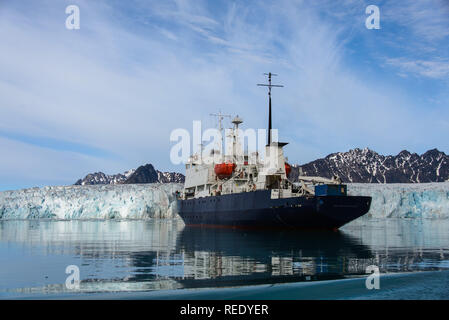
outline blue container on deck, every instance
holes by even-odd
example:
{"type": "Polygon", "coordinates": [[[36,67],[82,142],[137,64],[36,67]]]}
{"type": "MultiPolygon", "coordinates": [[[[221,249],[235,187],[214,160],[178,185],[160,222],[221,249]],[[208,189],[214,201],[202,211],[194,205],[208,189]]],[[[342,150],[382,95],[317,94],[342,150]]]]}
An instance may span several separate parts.
{"type": "Polygon", "coordinates": [[[346,196],[347,194],[347,186],[342,184],[322,184],[320,185],[316,185],[315,188],[315,195],[318,196],[346,196]]]}

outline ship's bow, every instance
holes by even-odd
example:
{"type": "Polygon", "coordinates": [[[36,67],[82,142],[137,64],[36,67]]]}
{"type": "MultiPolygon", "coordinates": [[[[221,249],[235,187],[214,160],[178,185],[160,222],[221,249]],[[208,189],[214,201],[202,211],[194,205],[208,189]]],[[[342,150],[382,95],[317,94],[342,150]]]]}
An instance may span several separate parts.
{"type": "Polygon", "coordinates": [[[317,197],[317,211],[319,215],[322,215],[324,219],[328,221],[328,225],[336,229],[366,214],[370,208],[372,198],[368,196],[324,196],[322,197],[317,197]]]}

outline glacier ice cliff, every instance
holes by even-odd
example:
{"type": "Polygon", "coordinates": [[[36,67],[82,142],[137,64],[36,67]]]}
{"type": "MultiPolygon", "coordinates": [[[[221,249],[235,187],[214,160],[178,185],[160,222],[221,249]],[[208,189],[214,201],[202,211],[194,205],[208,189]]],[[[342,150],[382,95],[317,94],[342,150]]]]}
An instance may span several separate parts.
{"type": "Polygon", "coordinates": [[[183,189],[182,184],[172,183],[163,184],[156,183],[150,184],[106,185],[76,186],[63,186],[36,188],[0,192],[0,219],[123,219],[166,218],[176,217],[176,199],[174,193],[183,189]]]}
{"type": "MultiPolygon", "coordinates": [[[[36,188],[0,192],[0,219],[134,219],[157,218],[178,218],[176,207],[175,191],[182,191],[183,185],[177,183],[155,184],[148,184],[67,186],[36,188]]],[[[445,219],[449,218],[449,182],[444,183],[396,184],[348,184],[348,195],[367,195],[373,198],[370,212],[360,219],[381,218],[418,218],[445,219]]]]}
{"type": "Polygon", "coordinates": [[[372,203],[368,214],[361,218],[415,218],[446,219],[449,217],[449,182],[439,183],[401,184],[364,184],[360,183],[348,184],[348,195],[364,195],[372,197],[372,203]]]}

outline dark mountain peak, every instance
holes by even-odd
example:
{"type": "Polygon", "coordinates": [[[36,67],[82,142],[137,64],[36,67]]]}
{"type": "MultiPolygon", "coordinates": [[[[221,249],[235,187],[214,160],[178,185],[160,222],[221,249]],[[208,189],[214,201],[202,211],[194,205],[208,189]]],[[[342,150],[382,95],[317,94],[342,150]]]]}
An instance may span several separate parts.
{"type": "Polygon", "coordinates": [[[340,152],[344,154],[346,153],[353,154],[361,154],[363,153],[363,149],[357,148],[353,148],[355,149],[351,149],[347,152],[340,152]]]}
{"type": "Polygon", "coordinates": [[[361,154],[367,157],[378,157],[379,155],[378,153],[372,150],[367,147],[365,147],[361,152],[361,154]]]}
{"type": "Polygon", "coordinates": [[[432,156],[436,157],[441,156],[446,156],[446,154],[445,153],[440,151],[436,148],[429,150],[422,154],[422,157],[427,157],[432,156]]]}
{"type": "Polygon", "coordinates": [[[338,152],[341,154],[346,154],[363,155],[377,155],[377,153],[376,152],[372,150],[367,147],[366,147],[362,149],[361,148],[357,148],[351,149],[347,152],[338,152]]]}
{"type": "Polygon", "coordinates": [[[327,156],[323,159],[319,159],[315,161],[323,160],[344,162],[353,163],[365,163],[372,158],[379,157],[379,154],[372,150],[368,148],[360,149],[361,148],[350,149],[350,150],[346,152],[341,152],[333,153],[327,156]]]}
{"type": "Polygon", "coordinates": [[[84,179],[80,179],[74,184],[77,185],[85,185],[104,184],[109,184],[110,177],[102,172],[96,172],[94,173],[88,174],[84,179]]]}
{"type": "Polygon", "coordinates": [[[346,183],[351,182],[370,183],[374,182],[383,183],[394,183],[439,182],[446,181],[449,177],[449,158],[446,154],[435,149],[430,150],[420,156],[416,153],[411,153],[406,150],[401,151],[397,156],[392,155],[384,156],[368,148],[355,148],[345,152],[341,152],[333,153],[321,159],[316,160],[292,169],[291,179],[296,179],[301,170],[303,175],[314,176],[321,176],[329,178],[337,174],[346,183]]]}
{"type": "Polygon", "coordinates": [[[144,164],[146,165],[139,166],[134,173],[141,171],[156,172],[156,171],[153,165],[151,164],[144,164]]]}
{"type": "Polygon", "coordinates": [[[407,157],[412,155],[411,154],[410,152],[406,150],[401,150],[403,151],[399,152],[398,156],[403,156],[407,157]]]}
{"type": "Polygon", "coordinates": [[[147,164],[137,168],[134,173],[129,176],[123,183],[125,184],[142,183],[153,183],[158,182],[158,175],[152,164],[147,164]]]}
{"type": "Polygon", "coordinates": [[[172,183],[170,182],[178,183],[182,183],[186,180],[184,174],[173,172],[163,172],[156,170],[152,164],[146,164],[139,167],[135,170],[130,170],[123,173],[112,175],[108,175],[101,172],[97,172],[86,175],[85,178],[78,180],[74,185],[84,185],[107,184],[122,184],[145,183],[172,183]]]}

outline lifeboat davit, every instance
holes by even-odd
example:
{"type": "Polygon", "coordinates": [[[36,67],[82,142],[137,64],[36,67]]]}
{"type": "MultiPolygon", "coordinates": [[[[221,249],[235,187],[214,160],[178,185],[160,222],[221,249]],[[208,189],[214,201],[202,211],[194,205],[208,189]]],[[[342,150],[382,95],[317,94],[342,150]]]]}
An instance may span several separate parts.
{"type": "Polygon", "coordinates": [[[291,171],[291,165],[286,162],[285,163],[285,168],[286,174],[288,177],[291,171]]]}
{"type": "Polygon", "coordinates": [[[232,174],[235,168],[236,168],[236,164],[234,163],[223,163],[219,164],[216,164],[214,168],[214,171],[218,178],[221,179],[229,178],[232,174]]]}

